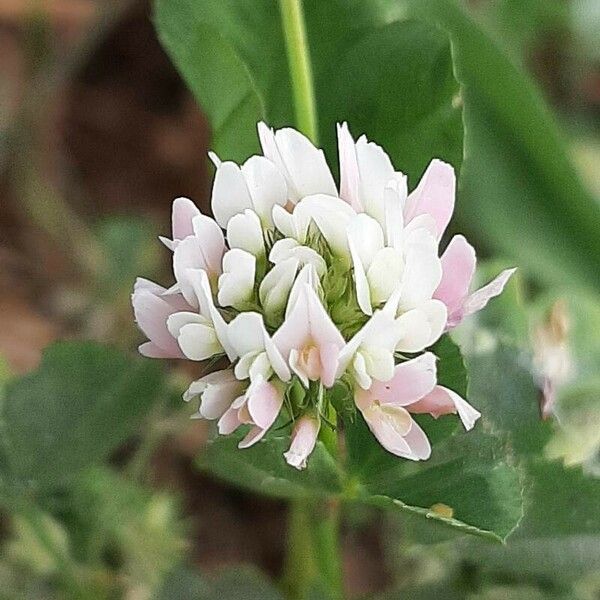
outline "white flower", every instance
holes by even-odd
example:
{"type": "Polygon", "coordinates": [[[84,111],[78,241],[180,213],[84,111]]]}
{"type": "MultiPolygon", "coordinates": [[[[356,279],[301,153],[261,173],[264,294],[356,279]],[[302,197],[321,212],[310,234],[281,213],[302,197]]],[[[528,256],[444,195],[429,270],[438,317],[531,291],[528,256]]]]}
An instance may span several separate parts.
{"type": "Polygon", "coordinates": [[[262,257],[265,253],[265,248],[262,228],[260,220],[257,214],[250,209],[246,209],[243,213],[239,213],[233,216],[229,221],[227,225],[227,240],[230,248],[238,248],[250,253],[257,257],[262,257]]]}
{"type": "Polygon", "coordinates": [[[223,415],[239,395],[243,393],[243,383],[238,380],[231,369],[228,369],[214,372],[193,382],[183,396],[183,399],[187,402],[200,395],[200,405],[196,417],[203,418],[211,420],[218,419],[223,415]]]}
{"type": "Polygon", "coordinates": [[[236,353],[241,358],[234,369],[237,379],[245,379],[249,377],[252,381],[259,375],[265,380],[269,380],[274,372],[283,381],[288,381],[291,376],[290,371],[281,353],[265,328],[262,315],[255,312],[244,312],[235,317],[228,326],[228,337],[236,353]]]}
{"type": "Polygon", "coordinates": [[[334,196],[319,194],[306,197],[299,201],[291,213],[279,206],[274,207],[273,214],[273,219],[277,228],[285,237],[294,239],[303,246],[307,241],[311,223],[316,227],[335,254],[345,257],[349,257],[346,229],[355,214],[354,210],[344,201],[334,196]]]}
{"type": "Polygon", "coordinates": [[[249,253],[238,248],[234,248],[225,253],[223,260],[223,273],[219,276],[218,283],[218,301],[221,306],[225,307],[230,306],[242,310],[245,304],[251,301],[254,293],[254,284],[256,268],[256,257],[249,253]]]}
{"type": "Polygon", "coordinates": [[[284,128],[275,132],[262,122],[258,124],[259,136],[264,155],[274,163],[285,178],[287,185],[288,200],[295,204],[304,197],[316,194],[325,194],[333,196],[337,196],[336,186],[322,150],[318,149],[302,134],[291,128],[284,128]]]}
{"type": "Polygon", "coordinates": [[[208,154],[217,168],[213,187],[211,204],[216,221],[222,228],[226,229],[231,218],[250,209],[257,214],[265,227],[272,227],[272,210],[274,205],[285,205],[287,201],[287,188],[284,176],[271,160],[262,156],[252,156],[241,167],[230,161],[221,162],[219,158],[213,153],[208,154]]]}
{"type": "Polygon", "coordinates": [[[309,284],[303,283],[293,305],[289,311],[284,322],[273,336],[273,341],[292,369],[308,388],[309,382],[320,380],[325,387],[330,387],[334,384],[339,361],[339,354],[345,343],[341,334],[326,311],[314,290],[309,284]]]}
{"type": "Polygon", "coordinates": [[[192,219],[193,234],[186,237],[176,244],[173,256],[173,270],[177,283],[168,291],[173,292],[181,292],[188,303],[197,308],[197,299],[189,275],[190,271],[199,269],[206,272],[210,280],[215,281],[222,271],[222,259],[226,249],[223,233],[215,221],[205,215],[199,214],[192,219]]]}
{"type": "Polygon", "coordinates": [[[276,265],[288,259],[293,259],[297,261],[300,266],[311,265],[320,278],[327,272],[327,264],[323,257],[310,247],[299,244],[295,239],[289,238],[285,238],[275,242],[269,255],[269,260],[276,265]]]}
{"type": "Polygon", "coordinates": [[[217,169],[211,199],[216,221],[203,214],[190,199],[177,198],[172,205],[172,239],[160,238],[173,253],[174,285],[167,289],[139,278],[131,298],[137,323],[149,340],[138,348],[145,356],[197,360],[220,359],[227,367],[191,383],[183,399],[201,397],[196,417],[218,420],[218,431],[225,436],[241,426],[250,426],[238,447],[246,448],[260,441],[282,412],[282,429],[292,422],[291,443],[283,458],[294,468],[303,469],[316,444],[320,428],[330,426],[326,417],[333,403],[333,389],[351,388],[351,401],[385,450],[411,460],[425,460],[431,455],[430,441],[410,413],[427,413],[436,418],[455,412],[469,431],[481,414],[454,391],[436,384],[436,357],[428,352],[407,360],[402,353],[421,353],[449,329],[500,293],[513,270],[507,270],[477,292],[468,291],[475,271],[475,251],[461,235],[454,238],[440,258],[439,242],[454,209],[455,177],[451,165],[433,159],[416,188],[409,194],[407,178],[395,168],[383,149],[362,135],[355,143],[345,123],[338,127],[340,170],[339,195],[322,151],[290,127],[275,131],[260,122],[258,129],[264,156],[252,156],[241,166],[210,155],[217,169]]]}

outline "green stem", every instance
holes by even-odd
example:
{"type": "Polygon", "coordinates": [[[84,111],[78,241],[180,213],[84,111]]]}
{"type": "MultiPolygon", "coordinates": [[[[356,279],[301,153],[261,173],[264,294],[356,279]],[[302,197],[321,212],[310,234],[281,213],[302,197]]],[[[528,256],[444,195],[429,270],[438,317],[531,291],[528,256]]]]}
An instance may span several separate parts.
{"type": "Polygon", "coordinates": [[[318,140],[317,123],[317,116],[311,66],[301,0],[279,0],[280,8],[293,92],[297,127],[316,144],[318,140]]]}
{"type": "MultiPolygon", "coordinates": [[[[337,502],[327,503],[305,499],[297,499],[290,504],[288,539],[288,549],[285,566],[284,583],[291,600],[303,600],[314,592],[325,594],[330,600],[342,600],[343,594],[342,567],[339,544],[339,506],[337,502]]],[[[295,106],[296,126],[316,144],[318,134],[316,106],[310,59],[301,0],[280,0],[280,10],[286,46],[295,106]]],[[[334,459],[338,459],[337,432],[323,422],[318,437],[334,459]]],[[[319,408],[328,412],[324,415],[335,427],[336,421],[335,409],[323,400],[324,388],[319,386],[319,408]]]]}

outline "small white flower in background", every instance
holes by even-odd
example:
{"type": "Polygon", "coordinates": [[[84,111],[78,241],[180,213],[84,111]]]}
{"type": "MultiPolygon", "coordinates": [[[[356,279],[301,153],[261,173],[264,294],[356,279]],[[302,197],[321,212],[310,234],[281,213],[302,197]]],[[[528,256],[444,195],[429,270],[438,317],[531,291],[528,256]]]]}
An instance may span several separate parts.
{"type": "Polygon", "coordinates": [[[257,127],[264,156],[252,156],[241,166],[210,153],[216,168],[211,204],[215,220],[201,213],[191,200],[179,198],[173,202],[172,239],[160,238],[173,253],[174,284],[168,289],[139,278],[132,297],[136,322],[150,340],[139,347],[140,353],[153,358],[226,359],[230,366],[194,381],[184,395],[186,401],[199,397],[198,418],[217,420],[219,433],[227,435],[244,426],[249,428],[238,447],[245,448],[257,443],[277,421],[290,428],[291,442],[284,459],[295,468],[304,469],[322,428],[331,426],[326,419],[331,389],[340,381],[352,392],[346,401],[360,414],[384,449],[409,460],[426,460],[432,452],[428,438],[411,414],[426,413],[436,418],[456,413],[469,431],[481,415],[454,391],[436,384],[436,357],[428,350],[443,333],[482,307],[501,291],[514,270],[507,270],[477,292],[468,292],[476,267],[474,250],[462,236],[455,236],[442,253],[438,245],[454,210],[456,181],[452,166],[434,158],[414,190],[409,193],[406,175],[396,171],[386,151],[362,135],[355,143],[346,124],[338,125],[340,184],[339,192],[322,151],[291,127],[274,131],[262,123],[257,127]],[[403,353],[423,353],[410,358],[403,353]]]}

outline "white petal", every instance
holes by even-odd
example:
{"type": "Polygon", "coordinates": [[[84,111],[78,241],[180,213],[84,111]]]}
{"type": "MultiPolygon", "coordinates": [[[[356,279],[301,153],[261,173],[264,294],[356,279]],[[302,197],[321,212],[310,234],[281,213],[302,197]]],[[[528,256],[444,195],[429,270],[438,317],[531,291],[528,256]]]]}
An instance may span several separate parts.
{"type": "Polygon", "coordinates": [[[211,218],[202,214],[200,214],[193,218],[192,225],[194,231],[194,235],[200,240],[201,244],[202,252],[205,258],[208,272],[218,274],[221,272],[221,261],[226,248],[223,233],[218,224],[211,218]]]}
{"type": "Polygon", "coordinates": [[[174,337],[178,337],[181,330],[184,326],[193,323],[208,325],[211,325],[210,320],[203,316],[197,313],[186,311],[170,314],[167,320],[167,327],[170,333],[174,337]]]}
{"type": "Polygon", "coordinates": [[[367,279],[366,273],[358,252],[355,247],[353,240],[349,236],[348,243],[352,261],[353,273],[355,284],[358,304],[361,310],[367,315],[371,315],[373,311],[369,283],[367,279]]]}
{"type": "Polygon", "coordinates": [[[274,162],[283,173],[287,180],[289,199],[294,203],[309,195],[323,193],[337,196],[337,190],[322,150],[318,149],[302,134],[291,128],[284,128],[275,132],[273,141],[273,134],[266,129],[259,129],[259,135],[265,156],[274,162]]]}
{"type": "Polygon", "coordinates": [[[211,203],[212,210],[216,220],[221,227],[225,229],[230,218],[248,208],[252,208],[252,200],[243,173],[238,165],[230,161],[225,161],[218,166],[215,176],[213,187],[211,203]]]}
{"type": "Polygon", "coordinates": [[[272,210],[275,205],[285,206],[287,199],[287,187],[284,177],[272,161],[262,156],[251,156],[241,168],[251,197],[254,209],[265,226],[272,227],[272,210]]]}
{"type": "Polygon", "coordinates": [[[218,301],[221,306],[232,306],[241,310],[244,304],[252,299],[254,288],[254,284],[256,265],[256,258],[251,254],[238,248],[234,248],[226,253],[223,260],[223,267],[224,271],[220,276],[218,282],[218,301]]]}
{"type": "Polygon", "coordinates": [[[427,347],[432,336],[431,327],[428,316],[425,312],[419,309],[413,309],[401,315],[398,319],[398,323],[402,330],[402,334],[397,346],[397,350],[401,352],[418,352],[427,347]]]}
{"type": "Polygon", "coordinates": [[[191,360],[195,360],[199,361],[207,359],[222,352],[222,347],[217,338],[216,333],[213,327],[209,325],[196,323],[192,323],[183,326],[180,330],[178,338],[179,345],[183,353],[191,360]]]}
{"type": "Polygon", "coordinates": [[[364,267],[367,270],[378,251],[384,247],[384,235],[381,226],[375,219],[364,213],[354,216],[350,221],[347,228],[347,237],[351,240],[364,267]]]}
{"type": "Polygon", "coordinates": [[[272,218],[275,226],[285,237],[294,239],[301,243],[302,243],[306,240],[301,237],[296,227],[296,222],[292,214],[284,208],[278,205],[274,205],[272,213],[272,218]]]}
{"type": "Polygon", "coordinates": [[[440,283],[442,275],[442,265],[437,253],[437,244],[434,238],[428,234],[425,230],[421,230],[422,234],[410,244],[406,251],[405,260],[405,266],[402,278],[402,294],[400,302],[401,308],[407,309],[418,307],[420,303],[431,298],[440,283]]]}
{"type": "Polygon", "coordinates": [[[199,304],[201,314],[211,320],[215,330],[218,339],[231,362],[237,357],[233,349],[228,338],[227,325],[222,316],[216,308],[213,300],[208,277],[205,271],[199,270],[188,270],[188,277],[191,282],[199,304]]]}
{"type": "Polygon", "coordinates": [[[296,205],[293,214],[299,236],[298,241],[303,242],[311,221],[315,224],[329,245],[333,252],[340,256],[345,256],[349,258],[349,252],[347,240],[347,228],[350,221],[356,214],[348,204],[339,198],[321,194],[306,197],[296,205]]]}
{"type": "Polygon", "coordinates": [[[269,255],[269,259],[274,265],[290,258],[296,259],[301,267],[309,264],[313,266],[319,277],[321,277],[327,272],[327,265],[325,261],[316,251],[309,247],[298,244],[296,240],[289,238],[285,238],[275,242],[269,255]]]}
{"type": "Polygon", "coordinates": [[[266,312],[276,314],[283,313],[286,303],[298,269],[299,264],[296,259],[290,258],[275,265],[266,275],[260,285],[259,290],[259,297],[262,307],[266,312]]]}
{"type": "Polygon", "coordinates": [[[173,256],[173,271],[180,290],[187,302],[194,307],[198,306],[197,299],[192,284],[189,279],[189,269],[198,269],[207,270],[208,266],[202,248],[202,242],[197,236],[188,236],[176,246],[173,256]]]}
{"type": "Polygon", "coordinates": [[[360,178],[360,196],[365,211],[383,225],[385,217],[383,199],[384,189],[387,183],[395,177],[395,172],[389,157],[381,147],[371,141],[370,143],[363,134],[356,143],[356,149],[360,178]]]}
{"type": "Polygon", "coordinates": [[[340,197],[346,201],[358,212],[363,212],[363,207],[360,198],[360,193],[359,189],[360,177],[356,153],[355,143],[349,131],[347,123],[337,124],[337,130],[340,176],[340,197]]]}
{"type": "Polygon", "coordinates": [[[394,179],[387,184],[384,190],[384,205],[385,223],[386,241],[387,245],[397,249],[400,249],[403,233],[404,224],[403,211],[403,207],[407,191],[407,185],[406,176],[401,179],[394,179]]]}
{"type": "Polygon", "coordinates": [[[228,325],[228,332],[230,341],[237,354],[242,357],[249,353],[254,353],[264,350],[264,328],[263,317],[259,313],[253,312],[243,312],[235,317],[228,325]]]}
{"type": "Polygon", "coordinates": [[[248,209],[243,212],[232,217],[229,221],[227,227],[227,238],[230,248],[239,248],[248,252],[258,257],[264,255],[265,251],[264,241],[261,223],[259,217],[254,211],[248,209]]]}
{"type": "Polygon", "coordinates": [[[491,299],[501,294],[507,282],[517,269],[513,268],[502,271],[496,278],[486,285],[473,293],[465,300],[463,307],[463,315],[467,316],[484,308],[491,299]]]}
{"type": "Polygon", "coordinates": [[[172,206],[172,240],[175,241],[181,240],[193,234],[193,229],[192,222],[195,217],[201,214],[199,210],[191,199],[183,197],[175,199],[172,206]]]}
{"type": "Polygon", "coordinates": [[[374,258],[366,274],[371,294],[371,301],[373,305],[378,305],[387,301],[398,287],[399,284],[403,279],[405,267],[402,255],[396,250],[390,247],[386,247],[379,251],[374,258]]]}

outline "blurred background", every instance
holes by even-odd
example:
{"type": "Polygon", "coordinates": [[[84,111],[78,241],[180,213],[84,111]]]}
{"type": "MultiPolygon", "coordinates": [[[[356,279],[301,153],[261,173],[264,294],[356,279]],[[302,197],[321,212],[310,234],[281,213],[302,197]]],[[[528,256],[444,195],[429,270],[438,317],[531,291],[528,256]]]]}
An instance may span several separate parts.
{"type": "MultiPolygon", "coordinates": [[[[208,212],[211,172],[206,157],[212,138],[208,122],[158,42],[151,20],[151,3],[141,0],[0,0],[0,379],[29,372],[39,364],[42,350],[56,339],[93,339],[133,351],[140,340],[129,306],[134,276],[141,275],[163,282],[169,282],[169,255],[155,239],[169,231],[170,203],[176,196],[189,196],[208,212]]],[[[203,598],[199,572],[209,575],[233,564],[247,563],[274,577],[282,574],[286,505],[231,488],[193,469],[193,460],[207,438],[205,425],[188,419],[191,409],[178,401],[178,394],[195,371],[194,365],[176,363],[170,371],[168,401],[156,405],[142,435],[134,436],[104,465],[78,482],[73,498],[43,516],[42,528],[52,539],[67,547],[84,588],[81,598],[203,598]],[[182,585],[164,592],[170,577],[182,585]]],[[[588,192],[600,202],[600,2],[596,0],[472,0],[464,4],[473,17],[537,83],[564,131],[568,154],[588,192]]],[[[557,455],[596,471],[600,433],[598,384],[600,307],[597,298],[537,284],[527,287],[528,308],[522,329],[539,364],[538,379],[577,386],[577,400],[586,409],[571,418],[577,423],[554,442],[557,455]],[[546,367],[557,355],[560,368],[546,367]]],[[[477,576],[476,561],[442,547],[434,552],[408,542],[409,532],[397,518],[358,508],[349,514],[344,530],[345,573],[350,597],[381,593],[386,586],[417,583],[421,574],[453,569],[467,582],[477,576]]],[[[64,565],[32,536],[28,525],[5,514],[1,518],[0,598],[63,598],[64,565]]],[[[503,566],[484,592],[486,598],[574,597],[600,598],[600,571],[591,566],[564,589],[547,574],[514,576],[503,566]]],[[[472,241],[488,259],[497,260],[485,232],[467,223],[472,241]]]]}

